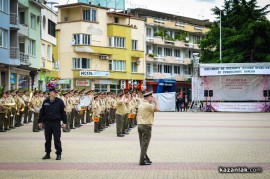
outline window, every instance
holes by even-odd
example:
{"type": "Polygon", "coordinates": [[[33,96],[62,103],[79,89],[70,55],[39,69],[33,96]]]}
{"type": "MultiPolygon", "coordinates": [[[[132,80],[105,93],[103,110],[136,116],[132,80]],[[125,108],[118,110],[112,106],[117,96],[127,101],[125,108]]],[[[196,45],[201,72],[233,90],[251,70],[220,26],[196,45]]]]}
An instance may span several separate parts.
{"type": "Polygon", "coordinates": [[[180,74],[180,66],[174,66],[174,74],[180,74]]]}
{"type": "Polygon", "coordinates": [[[164,73],[172,73],[172,66],[166,65],[164,65],[164,73]]]}
{"type": "Polygon", "coordinates": [[[160,47],[157,48],[157,53],[159,56],[163,56],[162,48],[160,47]]]}
{"type": "Polygon", "coordinates": [[[158,64],[158,73],[162,73],[162,65],[160,64],[158,64]]]}
{"type": "Polygon", "coordinates": [[[29,40],[29,49],[28,50],[29,54],[34,56],[35,54],[35,41],[33,40],[29,40]]]}
{"type": "Polygon", "coordinates": [[[139,41],[135,40],[132,40],[132,50],[137,50],[138,49],[137,46],[137,42],[139,41]]]}
{"type": "Polygon", "coordinates": [[[90,35],[86,34],[74,34],[73,37],[75,41],[75,45],[90,45],[90,35]]]}
{"type": "Polygon", "coordinates": [[[25,24],[25,12],[19,12],[19,18],[20,24],[25,24]]]}
{"type": "Polygon", "coordinates": [[[42,59],[45,58],[45,53],[46,45],[42,43],[42,52],[41,50],[42,54],[41,52],[42,58],[42,59]]]}
{"type": "Polygon", "coordinates": [[[7,40],[8,34],[6,30],[0,28],[0,47],[7,47],[7,40]]]}
{"type": "Polygon", "coordinates": [[[164,48],[164,52],[165,56],[172,56],[172,49],[168,48],[164,48]]]}
{"type": "Polygon", "coordinates": [[[177,57],[181,57],[181,54],[179,49],[175,49],[174,52],[174,56],[177,57]]]}
{"type": "Polygon", "coordinates": [[[146,31],[147,35],[146,33],[147,37],[152,37],[152,29],[151,28],[147,28],[146,31]]]}
{"type": "Polygon", "coordinates": [[[196,44],[201,40],[200,36],[193,36],[193,43],[196,44]]]}
{"type": "Polygon", "coordinates": [[[30,27],[33,29],[36,29],[36,16],[33,14],[31,14],[30,19],[31,17],[30,21],[31,19],[30,23],[30,27]]]}
{"type": "Polygon", "coordinates": [[[56,24],[50,20],[48,18],[48,34],[49,34],[54,37],[56,36],[55,33],[56,24]]]}
{"type": "Polygon", "coordinates": [[[119,23],[119,18],[118,17],[114,17],[114,23],[119,23]]]}
{"type": "Polygon", "coordinates": [[[96,22],[96,12],[98,12],[94,9],[89,9],[87,10],[83,10],[83,20],[88,21],[92,21],[96,22]]]}
{"type": "Polygon", "coordinates": [[[109,45],[110,47],[114,47],[125,48],[125,38],[121,37],[109,37],[109,45]]]}
{"type": "Polygon", "coordinates": [[[121,60],[110,60],[109,63],[109,70],[118,71],[125,71],[125,61],[121,60]]]}
{"type": "Polygon", "coordinates": [[[90,69],[90,59],[84,58],[73,58],[73,69],[90,69]]]}
{"type": "Polygon", "coordinates": [[[8,7],[8,3],[6,3],[10,0],[0,0],[0,11],[2,11],[7,13],[8,12],[8,8],[6,7],[8,7]]]}
{"type": "Polygon", "coordinates": [[[152,47],[148,45],[146,47],[146,54],[152,54],[152,47]]]}
{"type": "Polygon", "coordinates": [[[47,50],[47,57],[50,62],[52,59],[52,46],[50,45],[48,45],[47,50]]]}
{"type": "Polygon", "coordinates": [[[132,62],[132,72],[137,72],[137,62],[132,62]]]}

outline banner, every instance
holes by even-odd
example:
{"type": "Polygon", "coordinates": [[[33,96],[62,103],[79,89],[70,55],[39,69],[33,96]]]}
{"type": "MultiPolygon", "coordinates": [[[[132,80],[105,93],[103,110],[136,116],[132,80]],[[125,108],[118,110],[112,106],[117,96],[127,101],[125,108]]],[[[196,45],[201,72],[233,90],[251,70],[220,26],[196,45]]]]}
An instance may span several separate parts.
{"type": "Polygon", "coordinates": [[[214,65],[212,64],[201,64],[200,67],[200,76],[211,76],[230,75],[244,75],[251,74],[255,75],[261,74],[265,74],[269,75],[270,73],[270,65],[266,66],[262,65],[263,66],[256,66],[259,64],[252,66],[247,66],[247,64],[243,64],[243,66],[240,65],[242,64],[235,66],[233,66],[233,64],[228,65],[224,64],[219,65],[219,64],[214,65]]]}
{"type": "MultiPolygon", "coordinates": [[[[234,76],[211,76],[201,77],[196,80],[192,83],[192,96],[196,96],[197,93],[199,93],[199,100],[205,100],[204,94],[204,90],[213,90],[213,96],[210,100],[219,101],[261,101],[265,99],[263,95],[263,90],[268,90],[270,85],[270,76],[262,75],[236,75],[234,76]]],[[[192,99],[195,100],[197,99],[192,99]]]]}
{"type": "Polygon", "coordinates": [[[168,93],[156,93],[152,95],[158,99],[158,101],[160,109],[160,111],[175,111],[176,105],[176,100],[175,102],[176,97],[175,96],[175,92],[172,92],[168,93]]]}
{"type": "Polygon", "coordinates": [[[83,86],[87,87],[90,86],[90,80],[76,80],[76,86],[83,86]]]}
{"type": "MultiPolygon", "coordinates": [[[[264,103],[219,103],[215,102],[210,105],[216,110],[214,111],[227,112],[263,112],[265,107],[264,103]]],[[[204,104],[205,106],[205,103],[204,104]]]]}

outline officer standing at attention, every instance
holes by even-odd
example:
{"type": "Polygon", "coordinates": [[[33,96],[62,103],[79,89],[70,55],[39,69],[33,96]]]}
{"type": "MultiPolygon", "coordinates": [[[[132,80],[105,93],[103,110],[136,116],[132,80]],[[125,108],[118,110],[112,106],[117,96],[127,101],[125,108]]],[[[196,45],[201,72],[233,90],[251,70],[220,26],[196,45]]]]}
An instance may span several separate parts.
{"type": "Polygon", "coordinates": [[[159,107],[157,99],[153,97],[152,92],[149,92],[144,94],[144,99],[141,103],[138,108],[138,116],[137,114],[138,120],[138,129],[140,144],[141,152],[140,156],[140,160],[139,164],[142,165],[151,165],[152,162],[150,160],[147,155],[147,150],[150,142],[152,129],[152,126],[154,122],[154,112],[155,112],[159,111],[159,107]],[[155,104],[154,106],[152,103],[153,101],[155,104]]]}
{"type": "Polygon", "coordinates": [[[52,134],[54,138],[54,143],[56,151],[56,156],[57,154],[56,160],[61,160],[61,156],[62,150],[60,136],[61,138],[61,121],[63,121],[63,128],[66,128],[67,120],[66,112],[65,111],[65,107],[64,103],[60,98],[56,97],[58,92],[55,88],[51,88],[50,90],[49,88],[50,93],[48,98],[45,99],[42,105],[42,107],[40,111],[39,120],[39,128],[42,128],[42,122],[44,123],[45,127],[45,141],[46,139],[45,145],[45,149],[46,155],[41,159],[50,159],[51,146],[52,134]]]}

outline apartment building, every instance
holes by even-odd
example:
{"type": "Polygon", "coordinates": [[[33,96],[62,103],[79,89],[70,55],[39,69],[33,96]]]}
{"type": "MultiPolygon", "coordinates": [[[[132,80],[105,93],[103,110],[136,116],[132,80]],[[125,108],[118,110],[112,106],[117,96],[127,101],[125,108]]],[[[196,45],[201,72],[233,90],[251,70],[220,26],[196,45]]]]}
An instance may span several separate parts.
{"type": "Polygon", "coordinates": [[[144,20],[132,16],[127,14],[111,11],[107,8],[83,3],[74,3],[76,4],[60,5],[59,9],[57,29],[59,33],[58,40],[58,56],[60,68],[60,78],[66,82],[60,86],[64,89],[73,89],[88,88],[97,91],[113,91],[117,93],[123,89],[140,89],[143,84],[145,73],[144,50],[145,46],[144,27],[144,20]]]}
{"type": "Polygon", "coordinates": [[[146,84],[149,91],[153,90],[155,92],[178,92],[182,89],[184,93],[189,95],[191,86],[190,81],[192,73],[192,62],[194,53],[201,53],[197,43],[204,38],[205,33],[209,31],[210,22],[207,20],[199,20],[156,11],[146,9],[138,8],[136,9],[129,9],[127,12],[138,18],[142,18],[145,19],[146,49],[145,53],[146,65],[146,84]]]}

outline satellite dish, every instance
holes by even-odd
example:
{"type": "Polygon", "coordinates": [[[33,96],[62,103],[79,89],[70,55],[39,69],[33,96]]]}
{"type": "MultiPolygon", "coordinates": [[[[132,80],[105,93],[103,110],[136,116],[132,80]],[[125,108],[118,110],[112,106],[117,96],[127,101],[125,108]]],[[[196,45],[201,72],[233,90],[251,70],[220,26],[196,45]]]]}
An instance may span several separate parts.
{"type": "Polygon", "coordinates": [[[185,40],[188,41],[189,41],[189,37],[186,37],[185,40]]]}
{"type": "Polygon", "coordinates": [[[74,45],[75,45],[76,42],[75,39],[72,39],[71,44],[74,45]]]}

